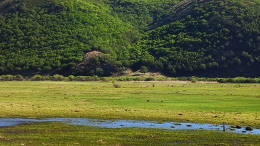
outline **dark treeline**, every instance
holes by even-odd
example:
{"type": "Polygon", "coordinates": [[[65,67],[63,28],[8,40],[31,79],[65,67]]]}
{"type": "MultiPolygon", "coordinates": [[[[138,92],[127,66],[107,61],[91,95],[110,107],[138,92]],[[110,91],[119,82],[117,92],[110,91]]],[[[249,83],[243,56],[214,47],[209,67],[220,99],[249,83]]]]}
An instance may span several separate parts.
{"type": "Polygon", "coordinates": [[[169,76],[227,77],[235,77],[239,76],[250,77],[258,77],[260,68],[260,4],[252,0],[227,0],[223,1],[211,0],[196,1],[192,0],[168,0],[154,1],[132,0],[30,0],[1,0],[0,5],[0,74],[20,74],[24,76],[32,76],[36,74],[46,75],[91,75],[106,76],[111,73],[106,73],[112,66],[114,73],[119,73],[126,69],[138,70],[145,65],[149,71],[159,71],[169,76]],[[98,51],[104,53],[103,59],[99,56],[94,62],[86,63],[85,67],[77,68],[78,64],[82,62],[84,54],[92,51],[98,51]]]}

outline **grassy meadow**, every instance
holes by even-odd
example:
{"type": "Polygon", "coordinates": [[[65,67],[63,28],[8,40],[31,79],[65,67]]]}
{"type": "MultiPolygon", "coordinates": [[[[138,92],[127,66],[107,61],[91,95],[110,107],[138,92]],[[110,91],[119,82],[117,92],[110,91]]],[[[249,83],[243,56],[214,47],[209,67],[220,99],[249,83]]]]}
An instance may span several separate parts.
{"type": "Polygon", "coordinates": [[[260,145],[259,143],[260,139],[259,136],[253,135],[247,135],[230,133],[207,131],[173,131],[167,130],[145,129],[126,128],[124,129],[113,129],[99,128],[76,126],[72,126],[63,124],[51,123],[41,123],[39,124],[27,125],[23,125],[15,127],[9,128],[0,128],[0,145],[4,145],[19,146],[23,145],[34,146],[44,145],[77,146],[94,146],[98,145],[117,146],[162,146],[179,145],[183,146],[192,145],[203,145],[226,146],[230,145],[239,146],[260,145]]]}
{"type": "Polygon", "coordinates": [[[110,82],[0,82],[0,117],[13,117],[36,118],[59,117],[86,117],[102,119],[131,119],[144,120],[167,121],[188,121],[202,123],[213,123],[220,124],[224,122],[231,124],[258,126],[260,125],[260,115],[259,111],[260,95],[260,85],[256,84],[220,84],[173,82],[118,82],[114,83],[110,82]],[[116,89],[115,85],[119,86],[116,89]]]}
{"type": "MultiPolygon", "coordinates": [[[[260,113],[258,112],[260,100],[260,84],[230,84],[208,83],[193,83],[177,81],[130,82],[54,82],[12,81],[14,82],[0,82],[0,118],[6,117],[11,118],[17,117],[30,118],[68,117],[80,117],[104,119],[119,119],[148,120],[161,122],[166,121],[220,124],[224,122],[231,125],[250,126],[254,128],[260,128],[260,113]]],[[[164,144],[162,145],[213,144],[241,145],[252,144],[257,145],[259,140],[256,136],[218,132],[206,131],[170,131],[150,129],[107,129],[66,125],[60,124],[42,124],[25,125],[7,128],[0,128],[0,144],[9,145],[19,145],[26,143],[29,145],[45,144],[50,145],[80,145],[88,143],[90,145],[123,145],[154,144],[158,141],[157,145],[164,144]],[[54,128],[59,134],[52,132],[54,128]],[[73,139],[66,139],[72,135],[73,139]],[[188,136],[190,139],[184,138],[188,136]]]]}

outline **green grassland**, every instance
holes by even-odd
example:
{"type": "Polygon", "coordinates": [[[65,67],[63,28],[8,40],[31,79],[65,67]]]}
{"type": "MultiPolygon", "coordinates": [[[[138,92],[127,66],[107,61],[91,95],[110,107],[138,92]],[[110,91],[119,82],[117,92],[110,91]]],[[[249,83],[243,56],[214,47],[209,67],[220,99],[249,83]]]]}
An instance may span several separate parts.
{"type": "Polygon", "coordinates": [[[167,81],[165,82],[118,82],[114,83],[110,82],[1,82],[0,87],[0,117],[18,117],[35,118],[58,117],[87,117],[103,119],[135,119],[144,120],[167,121],[187,121],[203,123],[223,123],[255,126],[259,126],[260,118],[258,113],[260,97],[260,85],[256,84],[205,84],[167,81]],[[119,88],[114,88],[116,84],[119,88]]]}
{"type": "MultiPolygon", "coordinates": [[[[59,117],[80,117],[104,119],[124,119],[149,120],[161,122],[165,121],[182,122],[209,123],[220,124],[224,122],[231,125],[251,126],[259,129],[260,121],[258,110],[260,98],[260,84],[235,84],[203,83],[193,83],[177,81],[129,82],[53,82],[13,81],[13,82],[0,82],[0,117],[13,117],[36,118],[59,117]]],[[[0,128],[0,144],[5,145],[116,145],[205,145],[259,145],[259,136],[207,131],[174,131],[150,129],[108,129],[89,127],[76,126],[54,123],[39,123],[41,124],[23,125],[7,128],[0,128]]]]}
{"type": "Polygon", "coordinates": [[[220,132],[204,131],[170,131],[166,130],[146,129],[107,129],[88,127],[75,126],[71,126],[63,124],[51,123],[46,124],[42,123],[42,124],[29,125],[25,125],[19,126],[12,128],[0,128],[0,144],[3,145],[44,145],[68,145],[72,146],[85,145],[94,145],[92,146],[101,145],[114,146],[153,145],[159,146],[172,145],[180,145],[184,146],[189,145],[216,145],[220,146],[233,145],[259,145],[259,136],[253,135],[248,135],[229,133],[220,132]]]}

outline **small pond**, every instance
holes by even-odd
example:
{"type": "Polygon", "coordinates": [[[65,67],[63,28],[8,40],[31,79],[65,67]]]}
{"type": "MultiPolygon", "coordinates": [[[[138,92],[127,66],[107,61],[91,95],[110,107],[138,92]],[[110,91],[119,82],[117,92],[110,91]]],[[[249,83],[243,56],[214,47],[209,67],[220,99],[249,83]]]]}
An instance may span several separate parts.
{"type": "Polygon", "coordinates": [[[206,130],[219,131],[223,131],[230,132],[243,134],[247,134],[260,135],[260,130],[258,129],[254,129],[246,130],[246,127],[238,127],[236,128],[229,125],[224,125],[226,126],[221,125],[207,124],[185,123],[165,122],[161,123],[150,121],[125,120],[100,120],[96,119],[80,118],[60,118],[38,119],[33,119],[13,118],[0,118],[0,127],[8,127],[26,124],[38,123],[49,122],[58,122],[73,125],[85,126],[89,126],[105,128],[154,128],[158,129],[175,130],[206,130]]]}

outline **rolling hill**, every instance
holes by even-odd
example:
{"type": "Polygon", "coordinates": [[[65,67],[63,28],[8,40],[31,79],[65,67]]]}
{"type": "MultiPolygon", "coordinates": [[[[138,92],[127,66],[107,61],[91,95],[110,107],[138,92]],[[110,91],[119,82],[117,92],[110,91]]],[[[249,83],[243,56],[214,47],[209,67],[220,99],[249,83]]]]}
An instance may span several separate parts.
{"type": "Polygon", "coordinates": [[[149,0],[0,0],[0,74],[20,74],[26,76],[37,74],[86,75],[108,76],[128,68],[136,71],[142,66],[147,66],[150,71],[158,71],[170,76],[194,76],[217,77],[234,77],[238,76],[251,77],[259,77],[258,71],[260,67],[260,22],[259,2],[251,0],[183,0],[179,1],[175,0],[147,1],[149,0]],[[103,53],[83,63],[84,55],[93,51],[103,53]],[[78,68],[79,64],[84,65],[78,68]]]}

